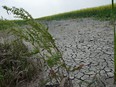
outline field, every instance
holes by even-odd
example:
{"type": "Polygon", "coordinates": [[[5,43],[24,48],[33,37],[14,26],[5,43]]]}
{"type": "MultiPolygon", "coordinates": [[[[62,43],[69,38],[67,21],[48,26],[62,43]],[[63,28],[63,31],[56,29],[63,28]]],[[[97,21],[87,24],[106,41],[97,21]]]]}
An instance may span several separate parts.
{"type": "MultiPolygon", "coordinates": [[[[109,20],[112,14],[111,15],[112,9],[111,5],[105,5],[107,6],[102,6],[98,7],[90,8],[79,10],[68,12],[54,15],[41,18],[36,19],[39,20],[59,20],[63,19],[78,18],[93,17],[101,19],[109,20]]],[[[114,13],[115,15],[116,11],[116,4],[114,10],[115,8],[114,13]]]]}
{"type": "MultiPolygon", "coordinates": [[[[102,20],[110,20],[113,16],[114,15],[116,14],[116,6],[115,4],[114,14],[111,14],[112,10],[111,5],[105,5],[107,6],[102,6],[98,7],[90,8],[79,10],[68,12],[54,15],[40,18],[34,19],[36,20],[40,20],[38,21],[45,20],[55,20],[68,19],[83,18],[91,17],[96,18],[102,20]]],[[[12,20],[14,21],[10,20],[4,20],[6,21],[0,20],[0,25],[3,25],[1,26],[0,26],[0,30],[3,29],[7,28],[5,27],[9,27],[14,26],[9,22],[14,22],[18,24],[19,25],[24,25],[27,23],[23,20],[12,20]]]]}

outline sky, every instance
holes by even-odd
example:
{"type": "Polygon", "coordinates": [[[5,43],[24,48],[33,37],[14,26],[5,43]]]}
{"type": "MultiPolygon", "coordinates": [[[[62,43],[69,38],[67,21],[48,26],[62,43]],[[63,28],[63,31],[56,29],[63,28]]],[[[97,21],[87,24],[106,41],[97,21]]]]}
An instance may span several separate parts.
{"type": "Polygon", "coordinates": [[[1,7],[4,6],[4,5],[10,7],[14,6],[19,8],[23,8],[27,11],[35,18],[37,18],[47,16],[56,14],[70,11],[77,10],[85,8],[94,7],[104,5],[110,4],[111,2],[111,0],[0,0],[0,17],[2,17],[6,19],[14,19],[12,15],[8,15],[6,11],[1,7]]]}

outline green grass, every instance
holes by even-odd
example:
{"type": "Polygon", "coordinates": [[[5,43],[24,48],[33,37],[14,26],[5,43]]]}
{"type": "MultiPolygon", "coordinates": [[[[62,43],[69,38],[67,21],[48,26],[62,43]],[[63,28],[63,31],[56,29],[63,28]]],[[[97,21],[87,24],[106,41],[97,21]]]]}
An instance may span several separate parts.
{"type": "Polygon", "coordinates": [[[10,21],[6,20],[0,20],[0,30],[6,29],[13,26],[10,21]]]}
{"type": "MultiPolygon", "coordinates": [[[[37,20],[58,20],[65,19],[76,18],[80,18],[93,17],[102,19],[109,20],[111,15],[112,8],[111,7],[113,6],[109,5],[105,5],[105,6],[96,7],[92,8],[90,8],[79,10],[68,12],[54,15],[50,16],[48,16],[36,19],[37,20]]],[[[115,3],[115,8],[114,13],[116,13],[116,5],[115,3]]]]}
{"type": "Polygon", "coordinates": [[[18,26],[27,25],[27,22],[24,20],[0,20],[0,30],[5,30],[15,26],[20,25],[18,26]],[[17,24],[18,25],[16,25],[16,24],[17,24]]]}

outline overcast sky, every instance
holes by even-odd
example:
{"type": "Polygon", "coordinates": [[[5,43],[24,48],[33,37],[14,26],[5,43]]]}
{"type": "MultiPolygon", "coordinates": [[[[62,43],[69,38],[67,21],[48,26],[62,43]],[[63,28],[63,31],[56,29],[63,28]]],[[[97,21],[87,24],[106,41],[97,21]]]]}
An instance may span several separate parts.
{"type": "Polygon", "coordinates": [[[11,15],[7,15],[6,11],[1,7],[4,5],[11,7],[14,6],[19,8],[23,8],[29,12],[34,18],[37,18],[50,15],[56,14],[64,12],[73,11],[71,10],[76,10],[84,8],[93,7],[104,5],[112,3],[111,2],[111,0],[0,0],[0,16],[4,16],[3,17],[8,19],[12,19],[12,16],[11,15]]]}

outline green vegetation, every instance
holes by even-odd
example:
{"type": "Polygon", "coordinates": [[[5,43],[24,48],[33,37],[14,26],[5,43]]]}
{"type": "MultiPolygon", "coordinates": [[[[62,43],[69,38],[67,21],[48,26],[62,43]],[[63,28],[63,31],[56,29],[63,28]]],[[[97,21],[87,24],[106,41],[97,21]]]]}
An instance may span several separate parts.
{"type": "Polygon", "coordinates": [[[16,24],[20,26],[28,24],[26,22],[26,20],[6,20],[0,19],[0,30],[3,30],[8,29],[12,27],[15,27],[16,25],[16,24]]]}
{"type": "Polygon", "coordinates": [[[115,24],[115,20],[116,18],[115,13],[114,0],[112,0],[112,21],[111,19],[114,31],[114,84],[116,84],[116,37],[115,24]]]}
{"type": "Polygon", "coordinates": [[[6,40],[4,43],[0,43],[0,87],[15,87],[19,85],[19,83],[26,81],[29,81],[38,73],[37,70],[38,67],[36,65],[35,67],[32,61],[29,61],[29,57],[26,55],[24,55],[28,53],[28,49],[27,48],[22,42],[23,41],[18,40],[16,41],[14,41],[10,43],[9,44],[6,40]]]}
{"type": "Polygon", "coordinates": [[[5,20],[0,20],[0,30],[3,30],[8,29],[8,28],[13,26],[13,22],[12,24],[11,21],[5,20]]]}
{"type": "MultiPolygon", "coordinates": [[[[78,18],[93,17],[101,19],[109,20],[111,16],[112,6],[113,5],[105,5],[107,6],[102,6],[98,7],[90,8],[80,10],[68,12],[54,15],[41,18],[36,19],[38,20],[59,20],[63,19],[78,18]]],[[[115,15],[116,13],[116,5],[115,3],[114,10],[115,15]]]]}

